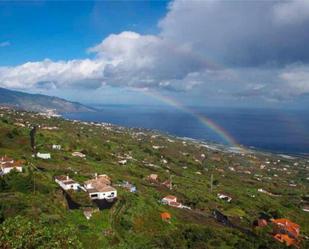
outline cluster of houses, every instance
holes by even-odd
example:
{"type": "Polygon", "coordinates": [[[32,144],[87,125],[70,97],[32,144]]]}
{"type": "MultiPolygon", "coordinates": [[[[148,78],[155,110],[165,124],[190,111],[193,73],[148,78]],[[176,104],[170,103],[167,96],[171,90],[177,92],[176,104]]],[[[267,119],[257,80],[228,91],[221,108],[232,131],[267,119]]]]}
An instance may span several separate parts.
{"type": "Polygon", "coordinates": [[[89,196],[92,200],[101,200],[103,199],[112,201],[113,200],[117,197],[117,190],[113,187],[111,186],[111,182],[110,178],[106,175],[98,175],[96,173],[94,178],[86,181],[82,187],[78,182],[77,182],[67,176],[57,176],[55,177],[55,181],[62,189],[66,191],[68,190],[72,190],[76,191],[81,190],[88,192],[89,196]]]}
{"type": "Polygon", "coordinates": [[[16,162],[15,160],[11,158],[6,156],[2,156],[0,159],[0,175],[4,175],[9,173],[13,170],[17,171],[18,172],[22,172],[23,168],[23,161],[17,160],[16,162]]]}
{"type": "Polygon", "coordinates": [[[299,244],[300,226],[297,224],[288,219],[283,218],[275,219],[268,219],[260,218],[253,223],[254,227],[264,227],[270,224],[272,225],[273,230],[271,234],[272,234],[273,238],[289,247],[290,246],[294,246],[299,249],[299,244]]]}
{"type": "Polygon", "coordinates": [[[159,178],[157,174],[150,174],[150,175],[146,177],[146,181],[147,180],[151,183],[159,183],[164,186],[170,189],[170,191],[173,187],[172,181],[171,178],[168,180],[166,180],[160,183],[159,180],[159,178]]]}
{"type": "MultiPolygon", "coordinates": [[[[36,157],[41,159],[48,160],[46,159],[51,159],[51,154],[49,153],[45,153],[37,152],[36,157]]],[[[71,154],[73,157],[86,158],[86,155],[80,152],[72,152],[72,154],[71,154]]],[[[61,145],[59,145],[53,144],[52,147],[53,150],[61,150],[61,145]]]]}

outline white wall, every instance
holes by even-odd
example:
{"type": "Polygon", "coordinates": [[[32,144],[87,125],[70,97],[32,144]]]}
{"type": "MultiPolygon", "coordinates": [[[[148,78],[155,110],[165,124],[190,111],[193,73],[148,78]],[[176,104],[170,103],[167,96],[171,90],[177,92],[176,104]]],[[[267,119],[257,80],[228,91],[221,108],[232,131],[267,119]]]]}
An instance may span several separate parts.
{"type": "Polygon", "coordinates": [[[115,189],[114,191],[104,192],[97,192],[89,193],[89,195],[91,198],[92,199],[113,199],[117,197],[117,192],[115,189]],[[98,196],[93,196],[96,195],[98,196]]]}

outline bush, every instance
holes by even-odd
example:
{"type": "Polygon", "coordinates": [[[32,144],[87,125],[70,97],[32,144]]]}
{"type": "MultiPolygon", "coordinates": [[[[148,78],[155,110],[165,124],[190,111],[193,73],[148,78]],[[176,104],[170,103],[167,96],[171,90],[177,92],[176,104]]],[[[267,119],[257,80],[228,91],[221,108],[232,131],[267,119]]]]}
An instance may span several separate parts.
{"type": "Polygon", "coordinates": [[[16,216],[16,217],[7,219],[1,224],[0,229],[0,248],[11,249],[11,248],[18,249],[28,249],[32,248],[43,249],[55,249],[59,248],[76,249],[82,248],[81,244],[74,233],[74,231],[71,227],[67,226],[57,226],[51,227],[44,225],[40,222],[36,223],[29,219],[21,216],[16,216]]]}

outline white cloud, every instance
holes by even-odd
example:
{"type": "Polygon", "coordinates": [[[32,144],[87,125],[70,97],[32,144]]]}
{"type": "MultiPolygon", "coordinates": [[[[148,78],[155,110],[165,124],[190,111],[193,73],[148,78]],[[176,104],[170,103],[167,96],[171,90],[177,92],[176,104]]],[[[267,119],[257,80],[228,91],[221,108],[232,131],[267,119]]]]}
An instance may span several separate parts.
{"type": "Polygon", "coordinates": [[[134,87],[179,87],[175,84],[166,83],[183,79],[192,73],[197,72],[207,67],[204,61],[193,53],[190,49],[171,42],[161,37],[152,35],[142,35],[132,32],[127,31],[116,35],[111,35],[96,46],[88,50],[97,53],[97,60],[109,61],[104,69],[104,75],[106,83],[113,85],[126,85],[134,87]]]}
{"type": "Polygon", "coordinates": [[[12,44],[8,41],[3,41],[5,42],[0,42],[0,47],[6,47],[11,45],[12,44]]]}
{"type": "Polygon", "coordinates": [[[101,85],[166,88],[180,90],[191,88],[197,82],[189,81],[185,83],[177,84],[182,80],[194,73],[207,68],[206,63],[199,57],[192,53],[190,49],[176,45],[158,36],[148,35],[141,35],[137,33],[128,31],[118,34],[112,34],[105,39],[99,44],[87,50],[97,54],[95,59],[63,61],[54,62],[50,60],[46,60],[37,62],[29,62],[19,66],[13,67],[0,67],[0,81],[3,86],[17,88],[28,88],[44,86],[63,87],[73,86],[74,85],[88,87],[100,87],[101,85]]]}
{"type": "Polygon", "coordinates": [[[46,60],[35,62],[30,62],[14,67],[0,67],[0,85],[5,87],[29,89],[45,88],[60,89],[66,87],[74,88],[79,87],[95,89],[104,85],[111,86],[121,86],[137,88],[151,88],[181,91],[187,91],[197,88],[206,95],[255,96],[266,96],[282,98],[286,96],[303,94],[309,92],[306,78],[308,78],[309,50],[307,43],[309,36],[308,4],[304,1],[256,1],[252,2],[216,1],[212,0],[195,1],[176,0],[170,4],[168,13],[159,23],[160,31],[158,35],[144,35],[129,31],[109,35],[100,43],[88,49],[88,53],[94,53],[94,59],[59,61],[46,60]],[[302,66],[293,65],[299,61],[302,66]]]}
{"type": "Polygon", "coordinates": [[[99,81],[102,76],[102,70],[104,67],[104,62],[95,60],[86,59],[84,60],[80,60],[62,61],[54,62],[50,60],[46,60],[38,62],[30,62],[14,67],[0,67],[0,81],[2,86],[6,87],[26,89],[30,89],[40,85],[41,82],[49,82],[58,87],[65,87],[83,82],[85,82],[94,80],[99,81]]]}

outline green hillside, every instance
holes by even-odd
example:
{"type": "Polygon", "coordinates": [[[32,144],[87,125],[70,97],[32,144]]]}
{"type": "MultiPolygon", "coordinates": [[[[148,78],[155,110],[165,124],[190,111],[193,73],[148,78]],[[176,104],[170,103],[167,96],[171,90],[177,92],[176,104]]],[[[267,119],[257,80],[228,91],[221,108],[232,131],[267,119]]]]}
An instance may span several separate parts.
{"type": "Polygon", "coordinates": [[[22,173],[13,172],[0,177],[0,248],[118,248],[176,248],[240,248],[286,248],[283,244],[271,237],[272,225],[253,229],[253,222],[262,215],[274,218],[286,218],[300,225],[300,248],[309,248],[309,213],[301,209],[309,199],[309,181],[308,158],[294,158],[249,151],[244,149],[242,153],[234,153],[227,150],[218,150],[216,146],[172,137],[153,132],[136,129],[130,129],[104,124],[73,122],[58,118],[48,118],[34,113],[0,109],[0,156],[8,156],[18,160],[24,160],[25,166],[22,173]],[[61,189],[54,181],[54,176],[67,175],[81,184],[86,180],[91,179],[95,173],[109,175],[118,193],[118,199],[108,208],[97,211],[97,205],[90,201],[86,193],[68,191],[68,196],[80,207],[76,209],[69,209],[66,197],[61,189]],[[36,135],[37,152],[51,152],[51,159],[47,160],[32,157],[29,134],[31,125],[39,125],[36,135]],[[161,204],[159,200],[168,195],[176,196],[181,203],[192,209],[180,209],[161,204]],[[227,216],[231,225],[220,222],[213,217],[214,209],[227,216]],[[125,180],[136,186],[138,192],[132,193],[120,186],[125,180]],[[90,208],[96,211],[88,221],[85,217],[83,211],[90,208]],[[75,150],[86,154],[86,159],[71,156],[75,150]],[[169,221],[162,220],[160,214],[167,211],[172,216],[169,221]],[[224,194],[232,198],[231,202],[219,199],[217,194],[224,194]],[[159,178],[155,183],[146,178],[151,174],[157,174],[159,178]],[[172,189],[161,184],[167,180],[172,180],[172,189]],[[52,150],[52,144],[61,145],[61,150],[52,150]],[[53,130],[42,129],[44,127],[58,127],[53,130]],[[120,160],[128,160],[124,165],[120,164],[120,160]],[[258,192],[261,188],[266,192],[258,192]]]}
{"type": "Polygon", "coordinates": [[[17,108],[23,110],[29,111],[44,112],[48,110],[52,109],[59,113],[70,112],[85,112],[94,111],[94,109],[83,105],[79,103],[75,102],[71,102],[57,97],[53,97],[39,94],[32,94],[16,91],[9,90],[4,88],[0,88],[0,104],[3,105],[17,108]]]}

